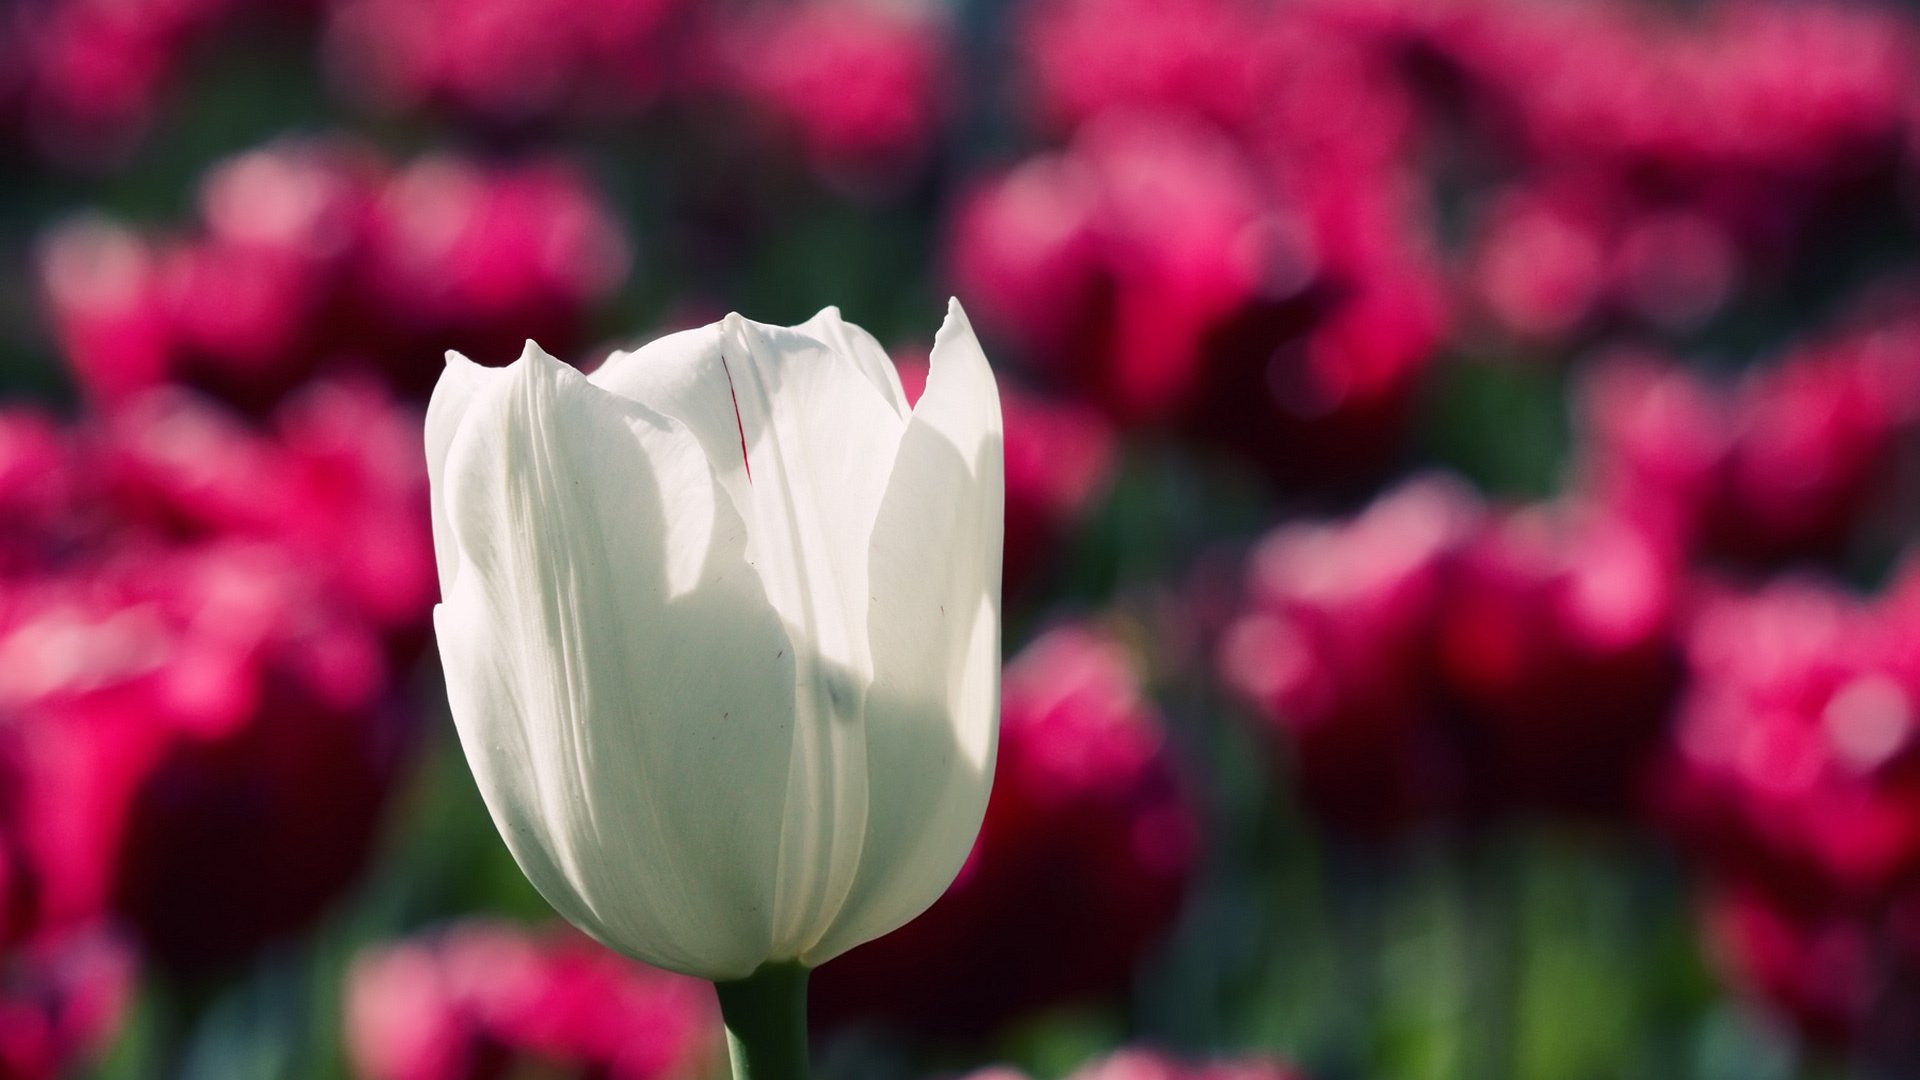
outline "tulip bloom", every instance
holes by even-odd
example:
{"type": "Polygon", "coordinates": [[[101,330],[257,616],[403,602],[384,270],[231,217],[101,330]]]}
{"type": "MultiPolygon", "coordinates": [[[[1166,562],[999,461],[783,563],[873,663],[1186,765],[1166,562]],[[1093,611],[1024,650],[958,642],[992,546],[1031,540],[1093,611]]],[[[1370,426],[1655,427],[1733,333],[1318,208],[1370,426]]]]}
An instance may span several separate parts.
{"type": "Polygon", "coordinates": [[[967,856],[986,806],[996,745],[1003,491],[1001,419],[994,377],[957,303],[937,337],[925,395],[910,409],[893,366],[875,340],[830,309],[793,329],[758,324],[736,316],[616,355],[588,377],[530,345],[514,365],[490,370],[451,354],[426,420],[434,527],[443,596],[435,618],[454,719],[482,795],[520,867],[562,915],[606,944],[653,965],[726,983],[773,964],[801,972],[906,923],[941,895],[967,856]]]}

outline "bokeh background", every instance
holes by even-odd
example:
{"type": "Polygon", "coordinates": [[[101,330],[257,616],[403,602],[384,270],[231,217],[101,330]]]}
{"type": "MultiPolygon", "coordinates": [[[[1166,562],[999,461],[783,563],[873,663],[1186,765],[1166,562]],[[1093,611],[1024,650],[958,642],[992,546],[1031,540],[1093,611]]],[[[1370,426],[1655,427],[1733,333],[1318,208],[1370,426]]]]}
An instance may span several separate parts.
{"type": "Polygon", "coordinates": [[[994,1069],[993,1080],[1889,1080],[1920,1075],[1920,23],[1912,8],[1819,0],[7,0],[0,33],[0,1077],[700,1080],[724,1075],[710,990],[624,961],[558,925],[499,844],[452,738],[428,627],[435,586],[420,446],[421,410],[448,347],[504,364],[528,337],[575,363],[727,312],[793,323],[832,303],[894,350],[911,387],[949,292],[968,306],[1002,378],[1008,439],[1007,661],[998,784],[974,858],[927,917],[815,974],[816,1049],[825,1080],[917,1080],[994,1069]]]}

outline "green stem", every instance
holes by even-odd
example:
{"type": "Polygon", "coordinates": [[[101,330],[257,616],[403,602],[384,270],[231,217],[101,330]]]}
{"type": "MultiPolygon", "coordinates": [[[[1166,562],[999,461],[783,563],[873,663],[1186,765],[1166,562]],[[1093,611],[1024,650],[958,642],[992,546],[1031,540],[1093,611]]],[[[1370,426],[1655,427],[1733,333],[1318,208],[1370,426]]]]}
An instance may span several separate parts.
{"type": "Polygon", "coordinates": [[[806,1017],[806,986],[809,969],[795,962],[765,964],[744,979],[715,983],[726,1031],[734,1080],[807,1080],[809,1075],[806,1017]]]}

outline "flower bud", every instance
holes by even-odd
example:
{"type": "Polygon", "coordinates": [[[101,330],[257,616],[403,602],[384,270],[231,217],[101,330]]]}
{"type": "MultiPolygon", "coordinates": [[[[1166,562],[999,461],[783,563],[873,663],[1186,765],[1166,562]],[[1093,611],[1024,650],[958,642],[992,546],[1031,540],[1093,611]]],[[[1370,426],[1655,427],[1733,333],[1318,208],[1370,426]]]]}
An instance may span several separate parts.
{"type": "Polygon", "coordinates": [[[503,371],[451,356],[428,413],[427,446],[442,597],[435,621],[454,718],[480,790],[520,867],[561,914],[606,944],[650,964],[719,981],[743,978],[771,960],[816,965],[910,920],[940,896],[963,862],[984,814],[996,739],[1003,492],[1001,419],[994,378],[957,303],[935,342],[926,394],[910,410],[891,362],[875,340],[830,309],[792,329],[732,317],[613,357],[588,378],[533,346],[503,371]]]}

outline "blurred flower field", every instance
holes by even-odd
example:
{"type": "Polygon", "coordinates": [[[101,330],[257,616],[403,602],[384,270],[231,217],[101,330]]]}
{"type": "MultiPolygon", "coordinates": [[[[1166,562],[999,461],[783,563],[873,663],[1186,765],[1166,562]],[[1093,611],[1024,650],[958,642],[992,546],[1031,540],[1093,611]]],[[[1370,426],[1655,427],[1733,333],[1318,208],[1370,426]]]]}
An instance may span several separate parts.
{"type": "Polygon", "coordinates": [[[817,971],[812,1006],[822,1080],[1889,1080],[1920,1075],[1920,8],[1829,0],[11,0],[0,19],[0,1080],[265,1077],[382,1080],[704,1080],[727,1071],[710,990],[620,959],[559,923],[500,844],[453,738],[430,635],[436,583],[420,425],[445,349],[504,365],[529,337],[574,364],[728,312],[792,324],[831,304],[880,336],[916,396],[945,297],[965,304],[1000,375],[1007,433],[1006,659],[997,783],[978,846],[947,895],[920,920],[817,971]]]}

